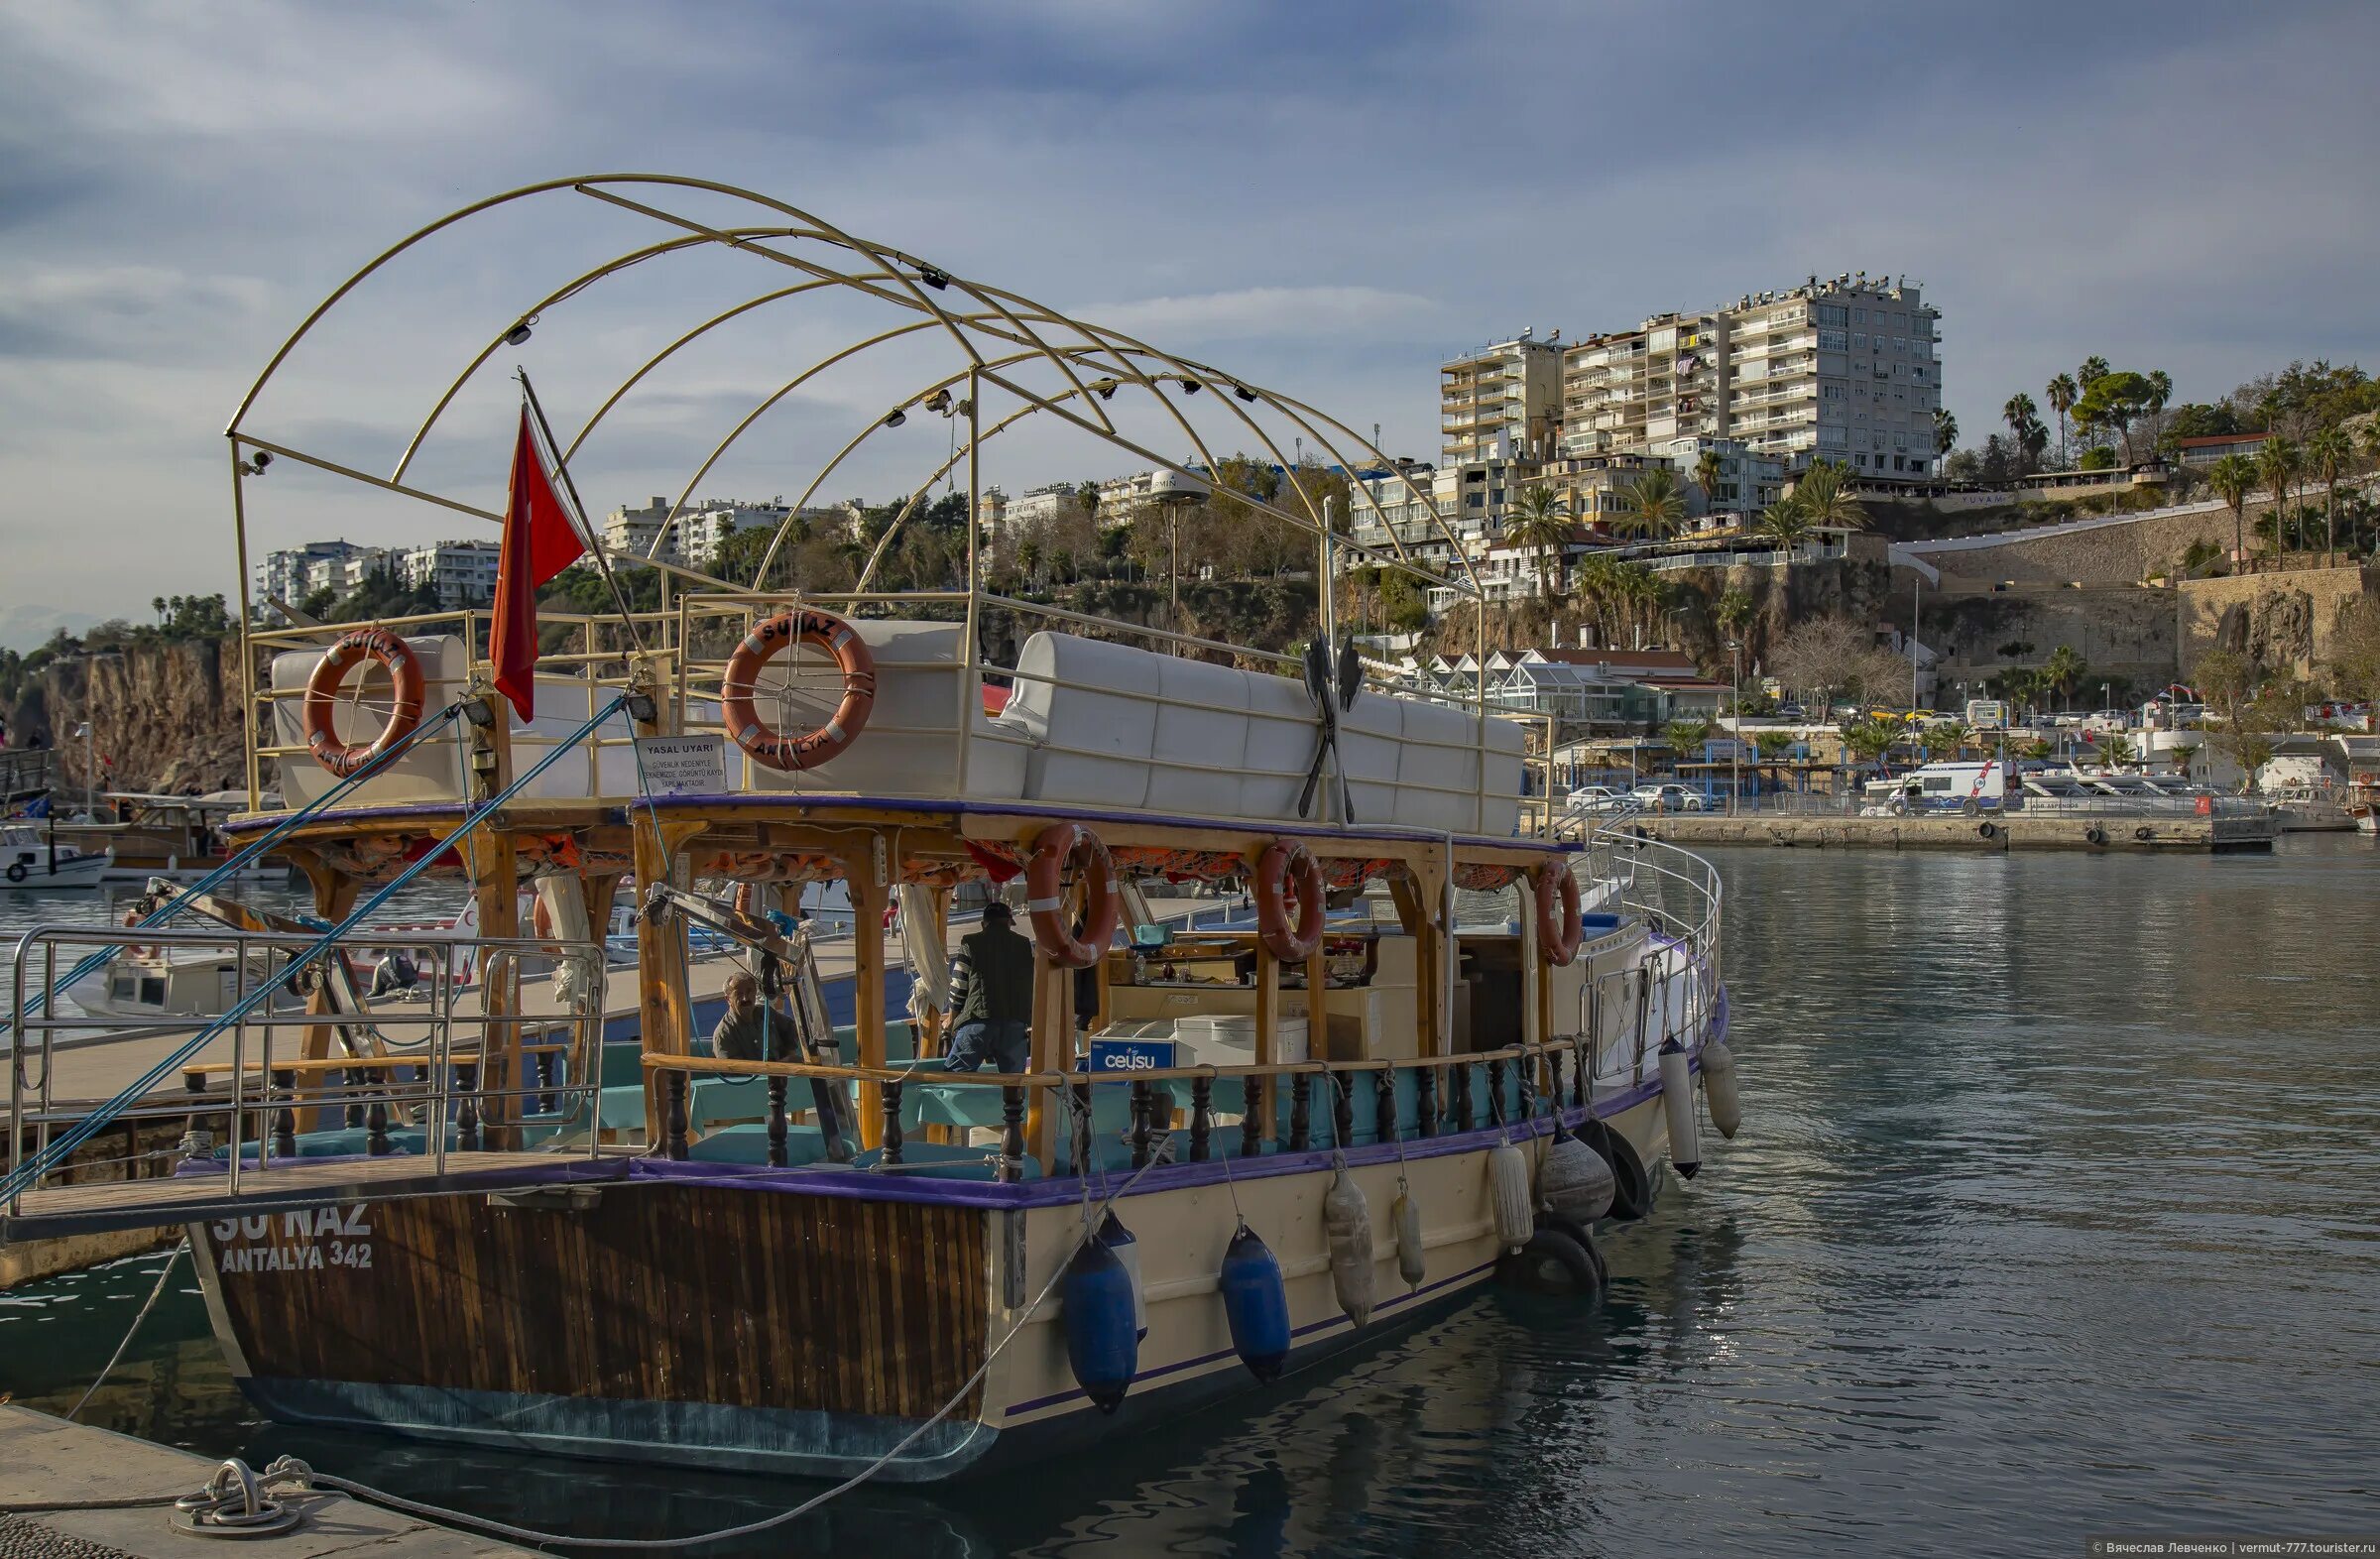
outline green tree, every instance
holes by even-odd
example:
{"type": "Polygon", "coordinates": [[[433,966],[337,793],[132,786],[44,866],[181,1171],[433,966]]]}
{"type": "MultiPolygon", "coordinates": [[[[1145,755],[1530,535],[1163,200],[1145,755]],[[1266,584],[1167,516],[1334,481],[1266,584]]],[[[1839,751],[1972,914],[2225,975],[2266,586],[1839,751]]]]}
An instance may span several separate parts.
{"type": "Polygon", "coordinates": [[[2061,461],[2068,459],[2068,416],[2080,397],[2080,391],[2076,380],[2072,374],[2062,373],[2053,378],[2045,388],[2045,396],[2060,420],[2058,441],[2061,461]]]}
{"type": "Polygon", "coordinates": [[[2276,546],[2279,542],[2278,520],[2288,502],[2290,490],[2303,467],[2304,457],[2300,447],[2292,440],[2277,432],[2266,438],[2257,455],[2256,468],[2258,475],[2272,491],[2276,524],[2276,546]]]}
{"type": "Polygon", "coordinates": [[[2184,779],[2190,778],[2196,758],[2201,749],[2198,743],[2180,742],[2167,749],[2168,756],[2184,779]]]}
{"type": "Polygon", "coordinates": [[[1620,495],[1620,511],[1613,529],[1644,536],[1648,540],[1661,541],[1682,526],[1687,509],[1677,476],[1665,466],[1641,471],[1635,482],[1620,495]]]}
{"type": "Polygon", "coordinates": [[[1702,493],[1707,512],[1716,512],[1720,504],[1719,486],[1725,475],[1725,460],[1716,449],[1705,449],[1698,458],[1695,470],[1695,483],[1702,493]]]}
{"type": "Polygon", "coordinates": [[[2012,436],[2021,444],[2026,430],[2036,420],[2036,405],[2029,395],[2021,391],[2010,397],[2003,405],[2002,420],[2010,428],[2012,436]]]}
{"type": "Polygon", "coordinates": [[[2063,708],[2074,688],[2087,673],[2087,665],[2082,657],[2071,646],[2058,646],[2041,670],[2047,686],[2058,693],[2063,708]]]}
{"type": "Polygon", "coordinates": [[[2135,763],[2137,756],[2129,736],[2121,730],[2103,729],[2097,735],[2094,743],[2105,766],[2119,769],[2135,763]]]}
{"type": "Polygon", "coordinates": [[[1868,522],[1864,507],[1849,493],[1847,468],[1835,461],[1822,459],[1814,461],[1795,487],[1791,497],[1798,500],[1812,527],[1850,530],[1863,530],[1868,522]]]}
{"type": "Polygon", "coordinates": [[[1673,755],[1673,765],[1682,765],[1690,754],[1697,753],[1710,738],[1713,728],[1710,721],[1699,718],[1680,718],[1668,722],[1663,729],[1663,741],[1673,755]]]}
{"type": "Polygon", "coordinates": [[[1936,408],[1933,413],[1935,450],[1938,457],[1947,456],[1957,446],[1960,430],[1955,416],[1946,408],[1936,408]]]}
{"type": "Polygon", "coordinates": [[[1554,596],[1556,568],[1572,537],[1573,529],[1565,501],[1551,484],[1536,483],[1521,489],[1512,500],[1505,535],[1506,542],[1536,554],[1542,599],[1550,604],[1554,596]]]}
{"type": "Polygon", "coordinates": [[[1796,495],[1789,495],[1774,503],[1763,513],[1755,529],[1757,534],[1777,541],[1780,546],[1790,550],[1808,540],[1811,534],[1812,524],[1807,507],[1796,495]]]}
{"type": "Polygon", "coordinates": [[[2085,383],[2082,396],[2074,409],[2076,417],[2088,425],[2114,428],[2122,445],[2124,463],[2132,463],[2131,425],[2145,413],[2155,390],[2147,377],[2137,372],[2104,373],[2085,383]]]}
{"type": "Polygon", "coordinates": [[[1954,759],[1961,754],[1971,739],[1971,732],[1963,722],[1952,721],[1927,726],[1922,730],[1918,739],[1925,756],[1930,760],[1947,755],[1954,759]]]}
{"type": "Polygon", "coordinates": [[[2223,500],[2233,513],[2235,525],[2235,557],[2245,557],[2245,537],[2244,510],[2248,495],[2253,491],[2257,478],[2256,466],[2245,457],[2236,453],[2224,456],[2213,464],[2206,473],[2209,488],[2223,500]]]}
{"type": "Polygon", "coordinates": [[[1741,589],[1730,589],[1724,592],[1714,606],[1714,620],[1721,630],[1732,637],[1739,636],[1752,617],[1754,608],[1751,596],[1741,589]]]}
{"type": "Polygon", "coordinates": [[[2325,485],[2325,560],[2335,554],[2337,538],[2336,515],[2339,479],[2353,458],[2352,444],[2342,428],[2334,425],[2320,429],[2309,438],[2305,452],[2309,464],[2325,485]]]}

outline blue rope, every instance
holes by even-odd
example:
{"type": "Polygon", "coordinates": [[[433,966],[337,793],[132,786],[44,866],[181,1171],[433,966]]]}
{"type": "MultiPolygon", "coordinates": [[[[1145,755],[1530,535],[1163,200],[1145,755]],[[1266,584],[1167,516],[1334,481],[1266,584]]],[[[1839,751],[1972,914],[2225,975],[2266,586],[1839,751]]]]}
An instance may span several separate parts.
{"type": "MultiPolygon", "coordinates": [[[[11,1202],[61,1162],[84,1141],[111,1123],[128,1105],[145,1095],[220,1032],[243,1019],[272,995],[276,984],[269,980],[108,1102],[79,1121],[37,1155],[21,1164],[0,1187],[0,1204],[11,1202]]],[[[282,979],[310,963],[478,827],[502,805],[626,705],[624,694],[583,724],[497,795],[467,815],[461,828],[376,892],[339,923],[286,964],[282,979]]]]}
{"type": "MultiPolygon", "coordinates": [[[[278,839],[333,803],[349,790],[359,785],[416,742],[455,718],[462,705],[453,703],[375,757],[369,763],[244,848],[176,899],[147,914],[136,928],[159,928],[184,908],[186,898],[205,893],[262,855],[278,839]]],[[[70,987],[108,964],[119,950],[110,946],[86,955],[71,968],[60,988],[70,987]]],[[[37,992],[27,1011],[34,1017],[46,1011],[49,991],[37,992]]],[[[0,1034],[14,1034],[14,1028],[0,1028],[0,1034]]]]}

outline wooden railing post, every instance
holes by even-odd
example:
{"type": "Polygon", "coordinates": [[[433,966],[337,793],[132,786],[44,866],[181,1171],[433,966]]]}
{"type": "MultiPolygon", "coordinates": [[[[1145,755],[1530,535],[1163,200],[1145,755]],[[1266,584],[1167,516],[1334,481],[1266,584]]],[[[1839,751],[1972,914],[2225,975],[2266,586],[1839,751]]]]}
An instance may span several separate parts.
{"type": "Polygon", "coordinates": [[[1435,1136],[1438,1128],[1438,1109],[1437,1104],[1438,1068],[1425,1065],[1415,1068],[1417,1103],[1417,1136],[1426,1139],[1435,1136]]]}
{"type": "Polygon", "coordinates": [[[1505,1062],[1500,1059],[1490,1059],[1485,1064],[1488,1097],[1488,1102],[1489,1125],[1500,1126],[1507,1124],[1507,1113],[1504,1095],[1505,1062]]]}
{"type": "Polygon", "coordinates": [[[1136,1170],[1147,1165],[1152,1155],[1151,1130],[1154,1107],[1150,1087],[1146,1082],[1135,1080],[1130,1085],[1131,1167],[1136,1170]]]}
{"type": "Polygon", "coordinates": [[[1020,1179],[1025,1148],[1024,1138],[1025,1090],[1020,1086],[1011,1085],[1003,1089],[1002,1154],[998,1168],[999,1178],[1004,1182],[1014,1182],[1020,1179]]]}
{"type": "Polygon", "coordinates": [[[664,1153],[672,1160],[685,1160],[688,1156],[688,1118],[687,1111],[688,1077],[683,1070],[671,1069],[663,1073],[664,1103],[664,1153]]]}
{"type": "Polygon", "coordinates": [[[476,1098],[478,1074],[476,1067],[466,1063],[458,1063],[451,1068],[457,1149],[474,1150],[480,1146],[480,1115],[476,1098]]]}
{"type": "Polygon", "coordinates": [[[1456,1131],[1466,1133],[1474,1129],[1476,1123],[1471,1084],[1471,1063],[1465,1062],[1455,1066],[1452,1077],[1454,1112],[1456,1131]]]}
{"type": "Polygon", "coordinates": [[[281,1104],[274,1117],[274,1153],[284,1157],[294,1157],[296,1153],[296,1072],[286,1069],[276,1069],[272,1075],[273,1089],[281,1104]]]}
{"type": "Polygon", "coordinates": [[[767,1136],[769,1164],[774,1167],[784,1167],[787,1163],[787,1096],[789,1079],[782,1075],[772,1075],[767,1082],[768,1108],[767,1136]]]}
{"type": "Polygon", "coordinates": [[[903,1160],[904,1137],[901,1119],[903,1085],[897,1082],[881,1083],[882,1139],[882,1163],[889,1166],[901,1164],[903,1160]]]}
{"type": "Polygon", "coordinates": [[[1300,1071],[1291,1075],[1291,1109],[1288,1146],[1290,1151],[1300,1151],[1310,1146],[1310,1074],[1300,1071]]]}
{"type": "Polygon", "coordinates": [[[1244,1081],[1245,1111],[1242,1128],[1241,1156],[1253,1157],[1261,1154],[1263,1142],[1269,1135],[1270,1111],[1268,1092],[1269,1078],[1250,1074],[1244,1081]]]}
{"type": "Polygon", "coordinates": [[[1399,1139],[1400,1134],[1396,1090],[1396,1074],[1393,1066],[1372,1072],[1374,1087],[1375,1136],[1379,1142],[1386,1143],[1399,1139]]]}
{"type": "Polygon", "coordinates": [[[1072,1170],[1077,1177],[1087,1176],[1091,1171],[1093,1147],[1092,1101],[1092,1087],[1087,1078],[1078,1078],[1065,1084],[1075,1105],[1071,1126],[1070,1152],[1072,1170]]]}
{"type": "Polygon", "coordinates": [[[1349,1080],[1344,1074],[1326,1071],[1325,1078],[1332,1090],[1334,1138],[1333,1145],[1342,1148],[1347,1147],[1354,1129],[1354,1117],[1352,1091],[1349,1080]]]}
{"type": "Polygon", "coordinates": [[[1211,1111],[1213,1083],[1211,1077],[1201,1076],[1192,1081],[1192,1112],[1189,1133],[1189,1160],[1193,1162],[1208,1161],[1211,1151],[1211,1111]]]}

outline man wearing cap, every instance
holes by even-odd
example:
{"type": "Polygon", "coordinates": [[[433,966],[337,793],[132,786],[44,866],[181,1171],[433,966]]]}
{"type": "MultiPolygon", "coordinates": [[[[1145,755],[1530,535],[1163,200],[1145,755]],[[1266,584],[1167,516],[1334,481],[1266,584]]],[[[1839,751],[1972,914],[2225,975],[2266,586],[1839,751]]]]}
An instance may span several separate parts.
{"type": "Polygon", "coordinates": [[[1008,904],[995,900],[985,907],[983,928],[963,938],[951,965],[950,1009],[955,1024],[945,1066],[952,1071],[976,1071],[989,1060],[997,1071],[1021,1073],[1029,1068],[1030,1028],[1035,970],[1032,942],[1013,929],[1013,914],[1008,904]]]}

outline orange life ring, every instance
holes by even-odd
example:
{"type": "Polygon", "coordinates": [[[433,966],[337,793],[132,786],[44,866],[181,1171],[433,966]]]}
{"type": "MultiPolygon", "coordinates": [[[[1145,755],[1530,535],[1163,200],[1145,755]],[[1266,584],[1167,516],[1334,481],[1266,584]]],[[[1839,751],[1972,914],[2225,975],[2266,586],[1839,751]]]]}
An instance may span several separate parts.
{"type": "Polygon", "coordinates": [[[1533,875],[1537,938],[1541,954],[1549,965],[1567,967],[1576,957],[1584,939],[1582,900],[1577,881],[1565,865],[1537,869],[1533,875]]]}
{"type": "Polygon", "coordinates": [[[873,656],[848,622],[822,611],[806,608],[782,613],[758,625],[730,656],[723,680],[722,713],[724,723],[738,745],[760,763],[782,772],[798,772],[826,764],[850,746],[866,727],[876,693],[873,656]],[[799,736],[779,735],[760,719],[753,700],[761,671],[776,654],[795,642],[811,643],[832,654],[843,675],[843,694],[834,715],[820,728],[799,736]]]}
{"type": "Polygon", "coordinates": [[[1086,826],[1069,822],[1050,825],[1037,837],[1025,871],[1029,913],[1036,943],[1055,966],[1070,969],[1089,968],[1105,955],[1122,914],[1113,860],[1104,843],[1086,826]],[[1064,875],[1070,869],[1085,876],[1088,900],[1084,933],[1077,937],[1068,921],[1064,875]]]}
{"type": "Polygon", "coordinates": [[[1325,918],[1325,890],[1320,864],[1304,844],[1293,840],[1275,840],[1259,856],[1254,875],[1254,895],[1259,935],[1267,948],[1280,960],[1303,963],[1322,942],[1325,918]],[[1288,906],[1291,879],[1295,879],[1296,918],[1293,927],[1288,906]]]}
{"type": "MultiPolygon", "coordinates": [[[[162,950],[158,944],[125,943],[122,951],[135,956],[154,956],[162,950]]],[[[128,928],[140,928],[144,915],[137,906],[126,911],[121,923],[128,928]]]]}
{"type": "Polygon", "coordinates": [[[302,730],[316,763],[337,778],[349,778],[412,733],[420,722],[424,701],[424,677],[417,658],[404,640],[388,630],[374,627],[352,630],[337,640],[308,676],[302,707],[302,730]],[[366,744],[341,743],[333,725],[333,706],[349,667],[366,660],[380,662],[392,677],[394,706],[387,723],[376,739],[366,744]]]}

